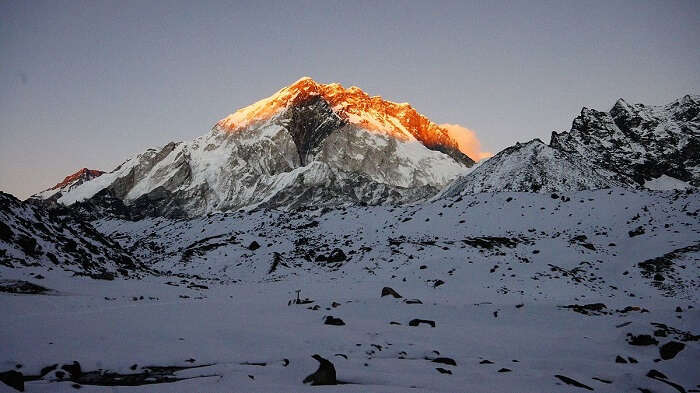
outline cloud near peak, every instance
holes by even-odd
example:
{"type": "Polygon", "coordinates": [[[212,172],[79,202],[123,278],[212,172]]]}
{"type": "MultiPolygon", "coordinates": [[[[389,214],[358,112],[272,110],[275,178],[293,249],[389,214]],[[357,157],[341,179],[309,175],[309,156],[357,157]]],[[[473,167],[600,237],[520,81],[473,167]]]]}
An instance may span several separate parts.
{"type": "Polygon", "coordinates": [[[442,128],[448,131],[449,136],[456,141],[461,152],[462,152],[477,162],[483,159],[493,156],[493,153],[482,151],[481,144],[477,137],[475,132],[467,128],[457,124],[444,123],[439,125],[442,128]]]}

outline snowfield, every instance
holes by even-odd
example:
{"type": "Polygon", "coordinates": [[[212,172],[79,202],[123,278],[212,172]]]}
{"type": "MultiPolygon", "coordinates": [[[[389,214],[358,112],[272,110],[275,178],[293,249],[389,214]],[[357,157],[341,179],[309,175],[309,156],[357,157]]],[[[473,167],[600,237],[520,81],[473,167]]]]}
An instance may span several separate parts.
{"type": "MultiPolygon", "coordinates": [[[[700,314],[697,307],[700,282],[700,194],[696,191],[638,191],[610,189],[559,194],[505,192],[458,196],[410,206],[372,206],[290,212],[271,210],[211,214],[191,219],[98,220],[92,225],[154,271],[138,279],[97,280],[49,265],[13,267],[0,265],[0,332],[0,371],[21,371],[27,392],[193,392],[579,392],[700,392],[700,314]],[[314,353],[333,363],[339,385],[309,387],[301,382],[318,368],[314,353]],[[10,293],[24,281],[44,287],[48,291],[34,294],[10,293]],[[384,287],[390,287],[402,297],[381,296],[384,287]]],[[[0,392],[16,390],[0,383],[0,392]]]]}

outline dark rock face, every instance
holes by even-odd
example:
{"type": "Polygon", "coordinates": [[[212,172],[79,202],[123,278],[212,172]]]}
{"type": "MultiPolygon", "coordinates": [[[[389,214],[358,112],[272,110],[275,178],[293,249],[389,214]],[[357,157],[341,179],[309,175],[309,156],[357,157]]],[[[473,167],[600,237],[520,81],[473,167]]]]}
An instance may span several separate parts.
{"type": "Polygon", "coordinates": [[[328,325],[339,326],[344,326],[345,324],[343,320],[339,318],[336,318],[332,316],[326,316],[324,323],[324,324],[328,325]]]}
{"type": "Polygon", "coordinates": [[[613,172],[616,179],[631,184],[643,185],[645,181],[657,178],[664,174],[699,186],[700,148],[700,96],[687,96],[663,106],[648,106],[641,104],[630,105],[621,98],[608,113],[584,108],[579,116],[575,119],[569,132],[553,133],[550,145],[556,149],[581,155],[594,164],[613,172]]]}
{"type": "Polygon", "coordinates": [[[579,313],[586,315],[598,315],[606,313],[606,305],[602,303],[591,303],[593,304],[579,305],[574,304],[565,306],[563,308],[567,308],[579,313]]]}
{"type": "Polygon", "coordinates": [[[0,381],[9,386],[21,392],[25,391],[24,390],[24,377],[22,373],[14,370],[10,370],[8,371],[0,373],[0,381]]]}
{"type": "Polygon", "coordinates": [[[580,388],[593,391],[594,389],[589,386],[583,384],[569,377],[562,375],[555,375],[555,377],[568,385],[574,386],[580,388]]]}
{"type": "Polygon", "coordinates": [[[433,358],[432,362],[437,363],[445,364],[455,366],[457,365],[454,359],[446,357],[439,357],[434,359],[433,358]]]}
{"type": "Polygon", "coordinates": [[[381,296],[382,297],[387,296],[391,296],[395,298],[401,298],[402,296],[392,288],[390,287],[385,287],[382,289],[381,296]]]}
{"type": "Polygon", "coordinates": [[[327,101],[323,99],[320,95],[308,97],[309,99],[290,108],[284,116],[289,125],[288,129],[294,141],[299,157],[300,162],[302,166],[307,164],[313,153],[319,146],[324,139],[334,131],[347,124],[332,111],[327,101]]]}
{"type": "Polygon", "coordinates": [[[345,261],[347,258],[346,254],[340,249],[338,248],[333,249],[327,258],[327,262],[332,263],[345,261]]]}
{"type": "Polygon", "coordinates": [[[435,321],[430,320],[418,319],[411,319],[413,320],[409,321],[409,326],[416,327],[420,325],[421,324],[426,324],[434,328],[436,325],[435,321]]]}
{"type": "Polygon", "coordinates": [[[333,363],[324,358],[317,354],[311,356],[319,362],[319,367],[316,372],[306,377],[303,381],[304,384],[310,383],[312,386],[323,385],[333,385],[337,384],[336,375],[336,371],[333,363]]]}
{"type": "Polygon", "coordinates": [[[650,335],[642,334],[636,336],[628,333],[628,342],[630,345],[641,346],[657,345],[658,341],[651,336],[650,335]]]}
{"type": "Polygon", "coordinates": [[[662,345],[659,349],[660,355],[663,360],[668,360],[672,359],[681,351],[685,348],[685,344],[676,341],[672,341],[662,345]]]}

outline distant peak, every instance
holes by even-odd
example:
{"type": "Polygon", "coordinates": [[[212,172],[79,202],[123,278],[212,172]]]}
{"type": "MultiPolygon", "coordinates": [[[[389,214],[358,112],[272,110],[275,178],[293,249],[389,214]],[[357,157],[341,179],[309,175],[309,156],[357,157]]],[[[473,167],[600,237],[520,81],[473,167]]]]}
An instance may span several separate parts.
{"type": "Polygon", "coordinates": [[[60,182],[49,190],[54,190],[62,188],[71,184],[81,179],[84,180],[89,180],[100,176],[106,172],[98,170],[94,170],[86,168],[83,168],[70,175],[65,177],[63,181],[60,182]]]}

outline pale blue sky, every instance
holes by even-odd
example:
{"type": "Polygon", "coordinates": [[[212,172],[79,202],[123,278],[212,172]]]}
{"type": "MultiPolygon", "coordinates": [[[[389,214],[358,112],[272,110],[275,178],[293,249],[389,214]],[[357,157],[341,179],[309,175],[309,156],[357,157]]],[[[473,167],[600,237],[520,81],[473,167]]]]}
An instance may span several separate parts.
{"type": "Polygon", "coordinates": [[[548,142],[550,131],[567,129],[582,106],[608,110],[619,96],[636,103],[661,104],[689,93],[700,93],[700,1],[481,1],[477,2],[345,1],[220,2],[216,1],[11,1],[0,1],[0,190],[24,197],[50,186],[81,167],[110,170],[130,155],[175,140],[187,140],[207,132],[218,119],[273,92],[307,74],[320,82],[340,82],[395,101],[406,101],[436,122],[457,123],[475,130],[485,149],[495,152],[515,142],[539,137],[548,142]]]}

